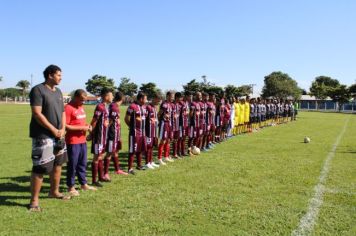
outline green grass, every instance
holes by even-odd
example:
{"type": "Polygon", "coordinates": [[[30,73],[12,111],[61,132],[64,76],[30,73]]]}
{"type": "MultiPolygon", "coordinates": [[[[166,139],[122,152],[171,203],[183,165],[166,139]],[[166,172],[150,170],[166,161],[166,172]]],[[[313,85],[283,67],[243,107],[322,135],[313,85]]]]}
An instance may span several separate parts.
{"type": "MultiPolygon", "coordinates": [[[[312,113],[301,112],[298,121],[276,127],[267,128],[258,133],[239,136],[217,146],[215,150],[192,159],[184,159],[152,171],[139,172],[136,176],[113,176],[113,181],[97,192],[86,192],[68,202],[63,202],[46,198],[49,186],[47,181],[43,188],[41,196],[41,205],[44,210],[41,214],[28,213],[25,207],[29,200],[29,178],[31,167],[30,151],[31,145],[28,133],[30,114],[29,106],[19,105],[0,105],[0,158],[1,162],[0,181],[0,235],[116,235],[121,234],[136,235],[141,234],[180,235],[289,235],[298,226],[300,219],[308,209],[308,202],[313,195],[325,159],[346,121],[350,117],[349,124],[332,161],[326,184],[327,189],[313,233],[315,235],[356,235],[356,115],[312,113]],[[312,140],[310,144],[302,143],[304,136],[309,136],[312,140]]],[[[93,107],[87,107],[88,120],[92,113],[93,107]]],[[[123,126],[123,139],[127,138],[127,129],[123,126]]],[[[127,142],[124,142],[124,153],[127,149],[127,142]]],[[[62,185],[64,191],[65,187],[63,177],[62,185]]]]}

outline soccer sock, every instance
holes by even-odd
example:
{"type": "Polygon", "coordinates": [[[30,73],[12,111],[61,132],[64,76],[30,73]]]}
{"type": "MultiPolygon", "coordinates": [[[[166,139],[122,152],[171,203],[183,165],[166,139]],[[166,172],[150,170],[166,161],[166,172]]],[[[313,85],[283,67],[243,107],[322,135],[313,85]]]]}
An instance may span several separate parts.
{"type": "Polygon", "coordinates": [[[190,138],[189,136],[188,143],[188,148],[192,148],[191,147],[193,143],[193,138],[190,138]]]}
{"type": "Polygon", "coordinates": [[[119,160],[118,155],[113,155],[112,158],[114,165],[115,171],[118,171],[119,169],[119,160]]]}
{"type": "Polygon", "coordinates": [[[163,143],[160,143],[158,149],[158,159],[161,160],[162,158],[162,156],[164,145],[163,143]]]}
{"type": "Polygon", "coordinates": [[[95,183],[97,182],[98,166],[98,163],[93,161],[91,165],[92,169],[92,182],[95,183]]]}
{"type": "Polygon", "coordinates": [[[128,170],[131,170],[133,165],[134,157],[134,153],[130,153],[129,155],[128,162],[128,170]]]}
{"type": "Polygon", "coordinates": [[[186,138],[184,135],[181,140],[181,154],[184,155],[185,153],[185,146],[186,138]]]}
{"type": "Polygon", "coordinates": [[[177,155],[180,156],[181,154],[181,138],[178,138],[177,143],[177,155]]]}
{"type": "Polygon", "coordinates": [[[148,163],[152,163],[153,161],[153,148],[150,148],[148,151],[148,163]]]}
{"type": "Polygon", "coordinates": [[[103,160],[99,160],[98,163],[98,168],[99,180],[103,180],[104,176],[104,173],[103,160]]]}
{"type": "Polygon", "coordinates": [[[202,142],[201,147],[204,148],[206,147],[205,143],[206,144],[207,137],[205,134],[202,139],[202,142]]]}
{"type": "Polygon", "coordinates": [[[173,155],[176,156],[177,156],[177,154],[178,144],[179,140],[175,140],[174,142],[173,140],[173,155]]]}
{"type": "Polygon", "coordinates": [[[169,157],[170,151],[170,143],[167,141],[164,148],[164,157],[167,157],[165,158],[169,157]]]}
{"type": "Polygon", "coordinates": [[[142,165],[141,166],[142,160],[142,153],[140,152],[141,153],[136,153],[137,165],[137,167],[141,167],[142,165]]]}
{"type": "Polygon", "coordinates": [[[104,175],[109,173],[110,159],[109,158],[105,158],[104,161],[104,175]]]}
{"type": "Polygon", "coordinates": [[[150,163],[150,148],[147,148],[147,151],[145,153],[145,163],[146,165],[150,163]]]}

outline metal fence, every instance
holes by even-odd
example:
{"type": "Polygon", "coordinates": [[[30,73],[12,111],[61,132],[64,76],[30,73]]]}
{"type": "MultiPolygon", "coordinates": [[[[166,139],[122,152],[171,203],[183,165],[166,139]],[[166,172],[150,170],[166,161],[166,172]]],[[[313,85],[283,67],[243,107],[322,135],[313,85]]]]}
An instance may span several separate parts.
{"type": "Polygon", "coordinates": [[[300,101],[299,104],[299,108],[302,110],[321,111],[339,112],[356,113],[356,102],[352,102],[344,104],[339,105],[337,102],[329,101],[300,101]]]}

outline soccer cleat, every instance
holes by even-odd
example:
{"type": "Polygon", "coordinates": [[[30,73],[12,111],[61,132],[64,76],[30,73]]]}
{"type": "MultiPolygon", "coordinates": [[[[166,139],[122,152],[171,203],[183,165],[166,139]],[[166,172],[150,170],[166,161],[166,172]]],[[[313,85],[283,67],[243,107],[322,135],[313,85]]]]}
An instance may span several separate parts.
{"type": "Polygon", "coordinates": [[[166,161],[170,162],[174,162],[174,160],[168,157],[166,157],[165,160],[166,161]]]}
{"type": "Polygon", "coordinates": [[[144,170],[148,169],[144,166],[140,166],[135,169],[139,170],[144,170]]]}
{"type": "Polygon", "coordinates": [[[122,170],[119,170],[115,172],[115,174],[122,175],[128,175],[128,173],[122,170]]]}
{"type": "Polygon", "coordinates": [[[130,169],[128,172],[128,174],[135,175],[136,174],[133,169],[130,169]]]}
{"type": "Polygon", "coordinates": [[[104,186],[99,182],[94,182],[93,181],[92,186],[99,187],[100,188],[104,186]]]}
{"type": "Polygon", "coordinates": [[[167,165],[161,158],[159,161],[160,165],[167,165]]]}
{"type": "Polygon", "coordinates": [[[155,169],[149,162],[146,166],[148,169],[155,169]]]}
{"type": "Polygon", "coordinates": [[[149,163],[152,164],[150,165],[156,168],[160,167],[159,166],[159,165],[153,162],[149,163]]]}

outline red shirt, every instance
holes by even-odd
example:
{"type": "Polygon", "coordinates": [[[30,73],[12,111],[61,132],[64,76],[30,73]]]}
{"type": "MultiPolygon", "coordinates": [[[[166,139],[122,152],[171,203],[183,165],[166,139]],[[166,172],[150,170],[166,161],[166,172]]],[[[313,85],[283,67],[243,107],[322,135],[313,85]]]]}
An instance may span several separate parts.
{"type": "MultiPolygon", "coordinates": [[[[67,125],[80,126],[85,126],[86,124],[86,115],[83,106],[78,106],[70,101],[65,107],[66,119],[66,123],[67,125]]],[[[86,143],[86,132],[84,131],[75,131],[67,130],[66,137],[65,135],[66,143],[69,144],[79,144],[86,143]]]]}

